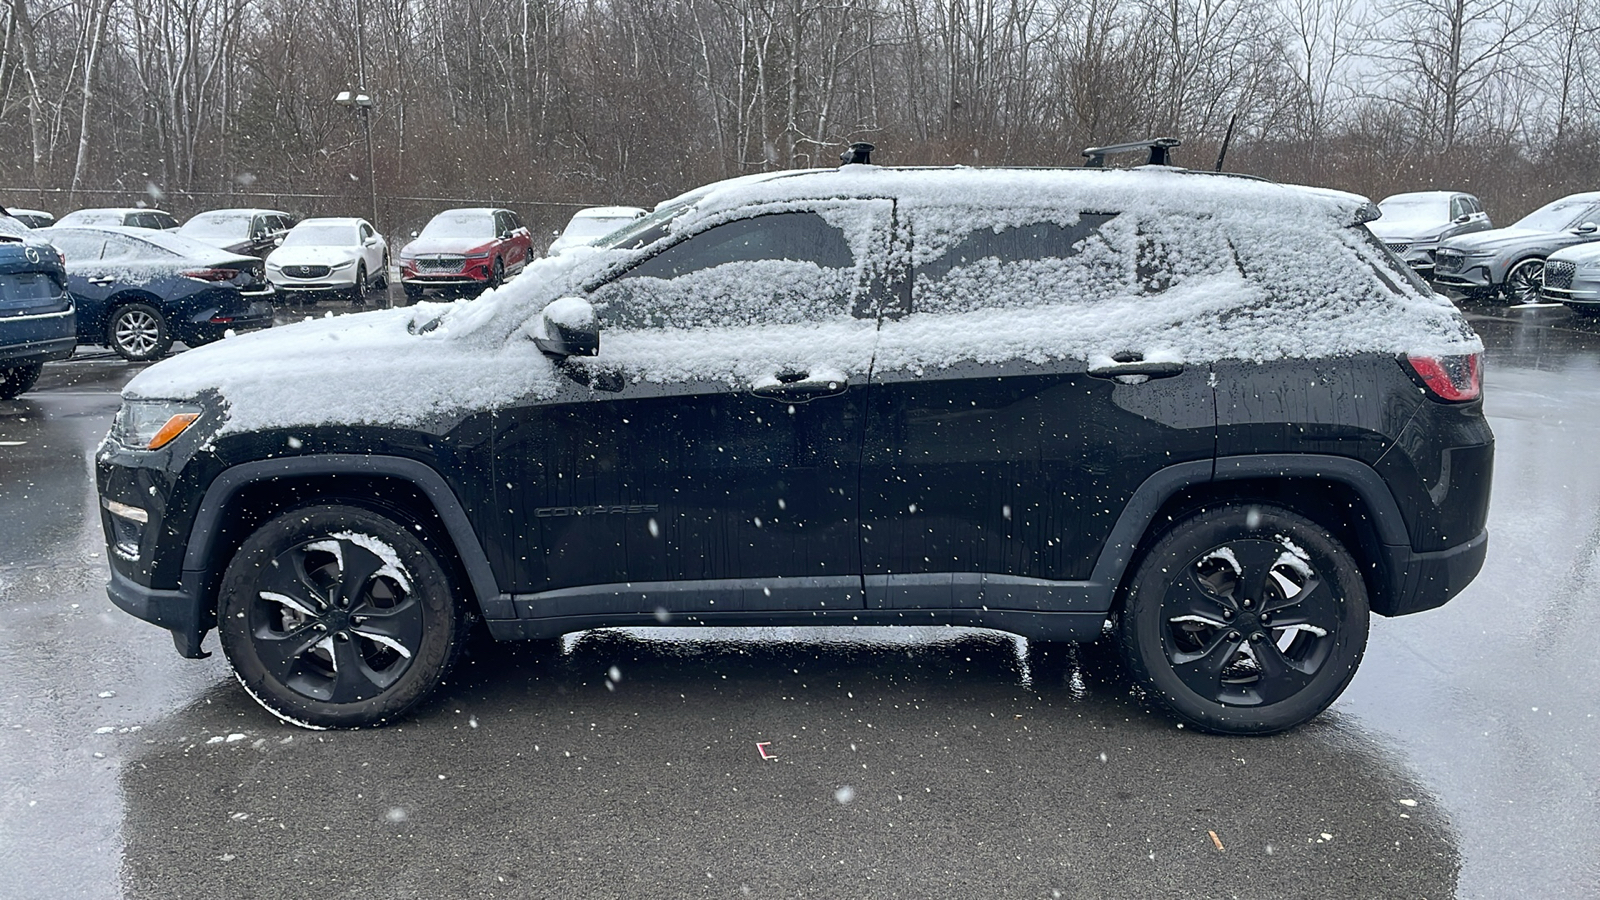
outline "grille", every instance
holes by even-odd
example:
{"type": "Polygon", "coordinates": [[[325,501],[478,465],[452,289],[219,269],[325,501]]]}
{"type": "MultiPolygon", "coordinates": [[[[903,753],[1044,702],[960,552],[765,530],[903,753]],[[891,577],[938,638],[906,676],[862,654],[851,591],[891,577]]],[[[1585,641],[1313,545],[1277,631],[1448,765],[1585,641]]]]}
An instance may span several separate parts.
{"type": "Polygon", "coordinates": [[[1560,262],[1554,262],[1545,264],[1543,272],[1544,286],[1548,288],[1567,290],[1571,289],[1576,267],[1574,263],[1560,262]]]}
{"type": "Polygon", "coordinates": [[[1448,251],[1439,251],[1435,258],[1437,272],[1441,274],[1453,274],[1461,272],[1465,267],[1465,256],[1459,253],[1448,251]]]}
{"type": "Polygon", "coordinates": [[[1410,248],[1410,243],[1400,242],[1391,242],[1386,244],[1389,250],[1398,255],[1404,255],[1410,248]]]}
{"type": "Polygon", "coordinates": [[[457,256],[438,256],[440,257],[420,258],[416,259],[416,264],[418,272],[435,273],[456,273],[462,270],[464,258],[457,256]]]}
{"type": "Polygon", "coordinates": [[[283,267],[286,275],[298,278],[320,278],[327,277],[331,271],[329,266],[307,265],[292,265],[283,267]]]}

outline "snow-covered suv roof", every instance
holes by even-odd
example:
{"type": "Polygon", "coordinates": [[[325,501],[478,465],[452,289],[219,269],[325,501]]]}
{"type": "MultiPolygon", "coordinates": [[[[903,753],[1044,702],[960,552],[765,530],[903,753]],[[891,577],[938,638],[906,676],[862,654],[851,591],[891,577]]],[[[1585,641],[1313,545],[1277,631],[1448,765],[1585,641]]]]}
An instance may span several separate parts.
{"type": "MultiPolygon", "coordinates": [[[[128,397],[182,398],[217,389],[231,404],[229,430],[325,423],[418,423],[463,410],[482,410],[551,394],[564,382],[531,341],[546,303],[582,296],[680,236],[760,213],[817,212],[850,243],[860,284],[908,247],[914,271],[975,235],[1050,222],[1067,229],[1093,218],[1094,246],[1037,259],[963,261],[960,282],[931,307],[878,324],[846,313],[824,321],[711,322],[695,329],[609,327],[602,333],[599,362],[641,381],[704,380],[746,384],[785,368],[867,377],[857,362],[933,371],[964,360],[1088,360],[1134,347],[1150,358],[1192,362],[1334,357],[1359,353],[1463,353],[1482,346],[1455,308],[1397,265],[1365,228],[1351,227],[1370,202],[1354,194],[1161,168],[1131,170],[907,169],[853,166],[724,181],[680,196],[639,222],[669,236],[637,249],[582,247],[532,263],[522,275],[475,300],[417,306],[281,327],[199,348],[141,372],[124,390],[128,397]],[[344,388],[310,395],[282,387],[314,376],[344,388]],[[1171,278],[1151,289],[1143,272],[1152,252],[1171,278]],[[905,233],[888,234],[889,209],[905,233]]],[[[758,295],[774,276],[770,267],[743,263],[695,272],[696,283],[717,296],[758,295]]],[[[807,278],[815,262],[774,260],[807,278]]]]}

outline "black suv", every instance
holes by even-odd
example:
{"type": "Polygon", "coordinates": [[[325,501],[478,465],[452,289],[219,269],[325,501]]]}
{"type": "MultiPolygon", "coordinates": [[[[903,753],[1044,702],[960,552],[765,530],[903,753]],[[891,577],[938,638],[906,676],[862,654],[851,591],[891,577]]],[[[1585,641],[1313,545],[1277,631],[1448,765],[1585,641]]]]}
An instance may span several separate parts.
{"type": "Polygon", "coordinates": [[[537,262],[525,276],[469,304],[433,304],[298,324],[201,348],[148,369],[131,382],[96,465],[117,606],[172,631],[181,654],[197,658],[211,628],[245,689],[281,719],[316,727],[378,724],[404,714],[443,680],[479,620],[496,639],[543,639],[604,626],[944,624],[1002,629],[1039,641],[1112,639],[1149,695],[1183,721],[1218,733],[1268,733],[1303,723],[1334,701],[1352,677],[1366,644],[1369,611],[1394,616],[1440,606],[1472,580],[1484,559],[1492,441],[1479,401],[1481,342],[1449,303],[1431,292],[1363,226],[1376,207],[1352,195],[1156,166],[1130,170],[895,169],[857,164],[733,180],[685,194],[600,243],[537,262]]]}

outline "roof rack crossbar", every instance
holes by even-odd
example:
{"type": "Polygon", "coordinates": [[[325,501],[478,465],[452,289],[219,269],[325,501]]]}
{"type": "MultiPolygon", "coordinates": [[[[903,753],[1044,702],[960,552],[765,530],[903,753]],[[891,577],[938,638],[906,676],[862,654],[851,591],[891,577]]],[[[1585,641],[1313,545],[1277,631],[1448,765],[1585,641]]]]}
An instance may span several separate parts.
{"type": "Polygon", "coordinates": [[[1086,159],[1083,167],[1104,168],[1106,155],[1143,151],[1149,151],[1148,165],[1159,166],[1171,166],[1169,151],[1183,143],[1180,139],[1168,137],[1159,137],[1119,144],[1085,149],[1082,154],[1086,159]]]}
{"type": "Polygon", "coordinates": [[[847,150],[840,154],[841,164],[846,165],[857,164],[870,165],[870,154],[877,148],[872,144],[861,140],[850,144],[847,150]]]}

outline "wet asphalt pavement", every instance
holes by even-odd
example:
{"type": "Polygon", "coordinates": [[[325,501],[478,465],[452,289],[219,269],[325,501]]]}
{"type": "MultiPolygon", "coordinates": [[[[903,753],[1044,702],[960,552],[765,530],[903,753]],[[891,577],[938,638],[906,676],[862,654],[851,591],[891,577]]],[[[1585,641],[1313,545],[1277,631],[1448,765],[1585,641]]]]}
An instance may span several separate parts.
{"type": "Polygon", "coordinates": [[[1044,651],[1001,633],[952,629],[601,631],[568,636],[558,649],[511,645],[477,647],[458,679],[408,723],[376,731],[313,733],[280,724],[248,700],[219,659],[181,660],[164,633],[110,607],[90,467],[132,368],[100,350],[49,367],[36,391],[0,406],[0,870],[0,898],[655,897],[1579,898],[1599,896],[1600,656],[1587,626],[1600,599],[1600,465],[1600,326],[1556,308],[1478,310],[1473,322],[1490,346],[1486,404],[1498,441],[1489,561],[1466,593],[1437,611],[1373,623],[1370,647],[1352,686],[1330,711],[1297,732],[1265,739],[1224,739],[1188,732],[1145,708],[1100,648],[1044,651]]]}

